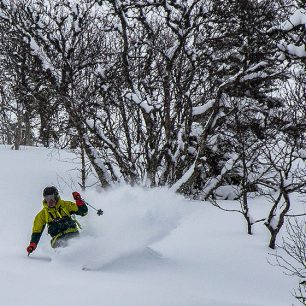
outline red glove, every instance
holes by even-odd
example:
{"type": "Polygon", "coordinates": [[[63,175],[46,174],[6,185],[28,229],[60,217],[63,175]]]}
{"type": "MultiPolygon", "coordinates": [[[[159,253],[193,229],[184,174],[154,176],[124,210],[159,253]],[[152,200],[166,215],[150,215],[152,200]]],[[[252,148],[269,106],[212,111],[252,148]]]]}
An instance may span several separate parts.
{"type": "Polygon", "coordinates": [[[73,192],[72,194],[74,199],[75,199],[77,206],[82,206],[86,204],[84,202],[81,198],[81,197],[80,193],[76,192],[73,192]]]}
{"type": "Polygon", "coordinates": [[[72,195],[75,200],[80,200],[81,198],[81,196],[79,192],[72,192],[72,195]]]}
{"type": "Polygon", "coordinates": [[[37,245],[37,244],[33,242],[31,242],[27,248],[28,255],[29,254],[31,253],[36,249],[37,245]]]}

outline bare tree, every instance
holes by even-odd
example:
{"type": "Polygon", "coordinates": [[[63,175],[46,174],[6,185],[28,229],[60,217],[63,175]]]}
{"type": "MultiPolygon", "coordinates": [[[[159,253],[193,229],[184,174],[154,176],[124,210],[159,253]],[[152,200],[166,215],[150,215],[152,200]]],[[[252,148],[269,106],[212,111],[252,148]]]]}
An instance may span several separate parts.
{"type": "Polygon", "coordinates": [[[290,210],[291,206],[291,201],[290,194],[294,192],[305,192],[306,182],[305,178],[306,172],[305,162],[300,158],[295,142],[293,143],[288,140],[284,141],[276,138],[275,142],[270,145],[267,145],[264,151],[264,158],[267,165],[273,169],[268,173],[264,182],[263,183],[269,190],[265,193],[264,193],[272,205],[267,220],[265,221],[265,225],[269,230],[271,235],[269,245],[273,250],[276,246],[276,238],[284,223],[286,216],[290,210]]]}
{"type": "Polygon", "coordinates": [[[236,99],[233,99],[232,112],[225,125],[226,127],[222,132],[222,139],[231,150],[228,149],[228,155],[232,157],[231,162],[227,162],[216,183],[206,187],[205,192],[205,199],[209,199],[216,206],[226,211],[236,212],[242,214],[247,224],[247,233],[252,235],[252,226],[256,223],[264,221],[266,218],[256,219],[252,216],[249,200],[251,194],[258,195],[260,190],[259,185],[263,181],[265,176],[271,171],[271,167],[266,167],[261,164],[261,155],[262,149],[265,145],[267,138],[265,133],[266,129],[261,128],[267,119],[264,113],[258,107],[254,106],[254,101],[251,99],[244,99],[244,103],[237,103],[236,99]],[[231,193],[231,198],[239,201],[239,207],[235,209],[229,209],[224,205],[222,206],[218,201],[219,198],[228,199],[228,193],[231,193]]]}
{"type": "Polygon", "coordinates": [[[281,245],[278,245],[278,251],[273,254],[271,254],[277,262],[272,264],[281,267],[287,275],[292,276],[298,278],[299,287],[294,291],[294,296],[302,305],[306,305],[306,237],[306,221],[305,217],[301,219],[295,218],[289,218],[286,224],[286,237],[283,237],[281,245]]]}

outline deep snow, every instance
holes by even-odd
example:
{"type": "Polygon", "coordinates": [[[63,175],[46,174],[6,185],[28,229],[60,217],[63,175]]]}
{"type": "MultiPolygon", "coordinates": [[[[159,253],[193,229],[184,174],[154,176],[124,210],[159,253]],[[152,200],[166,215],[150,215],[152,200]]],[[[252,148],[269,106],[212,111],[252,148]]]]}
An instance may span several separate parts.
{"type": "MultiPolygon", "coordinates": [[[[68,248],[54,251],[49,244],[49,237],[44,233],[37,250],[28,257],[25,249],[29,242],[33,219],[41,207],[41,192],[46,185],[56,185],[61,191],[61,198],[72,200],[71,192],[77,190],[78,174],[72,153],[41,148],[23,148],[19,151],[13,151],[8,147],[0,145],[0,191],[2,204],[0,234],[0,306],[43,306],[82,305],[163,306],[193,306],[287,306],[296,303],[291,293],[296,285],[295,280],[283,274],[280,268],[273,267],[266,262],[271,251],[267,246],[269,235],[262,224],[256,224],[254,236],[247,235],[244,222],[241,216],[223,212],[207,203],[187,200],[164,188],[148,189],[137,187],[119,186],[103,192],[93,187],[82,195],[89,203],[104,210],[104,215],[99,217],[91,209],[88,216],[79,219],[83,227],[81,237],[72,242],[68,248]]],[[[261,198],[253,202],[255,213],[259,216],[265,212],[267,205],[261,198]]],[[[224,205],[235,205],[234,201],[225,201],[224,205]]]]}

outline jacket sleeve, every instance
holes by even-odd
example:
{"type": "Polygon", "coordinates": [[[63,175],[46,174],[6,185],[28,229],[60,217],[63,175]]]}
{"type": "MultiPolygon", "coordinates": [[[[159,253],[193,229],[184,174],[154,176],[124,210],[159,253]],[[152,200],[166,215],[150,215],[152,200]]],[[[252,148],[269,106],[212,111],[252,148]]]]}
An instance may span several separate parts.
{"type": "Polygon", "coordinates": [[[38,244],[39,241],[43,232],[47,221],[46,220],[45,215],[43,211],[40,211],[36,216],[33,223],[33,226],[31,238],[31,243],[33,242],[37,244],[38,244]]]}
{"type": "Polygon", "coordinates": [[[65,201],[65,204],[69,212],[69,213],[78,215],[83,216],[87,215],[88,211],[88,208],[84,201],[82,205],[77,205],[76,203],[69,201],[65,201]]]}

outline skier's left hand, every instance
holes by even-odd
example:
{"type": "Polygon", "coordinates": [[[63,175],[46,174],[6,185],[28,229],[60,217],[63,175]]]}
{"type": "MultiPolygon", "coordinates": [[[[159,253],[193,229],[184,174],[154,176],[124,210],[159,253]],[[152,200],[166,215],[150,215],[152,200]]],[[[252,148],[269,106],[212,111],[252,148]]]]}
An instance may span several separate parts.
{"type": "Polygon", "coordinates": [[[37,244],[33,242],[31,242],[27,248],[28,255],[29,254],[31,253],[36,249],[37,245],[37,244]]]}

